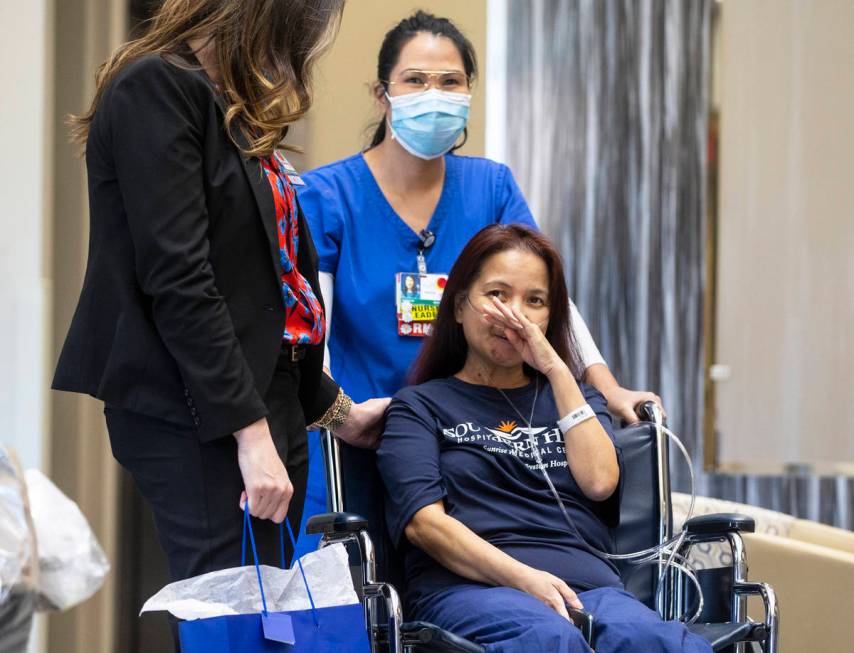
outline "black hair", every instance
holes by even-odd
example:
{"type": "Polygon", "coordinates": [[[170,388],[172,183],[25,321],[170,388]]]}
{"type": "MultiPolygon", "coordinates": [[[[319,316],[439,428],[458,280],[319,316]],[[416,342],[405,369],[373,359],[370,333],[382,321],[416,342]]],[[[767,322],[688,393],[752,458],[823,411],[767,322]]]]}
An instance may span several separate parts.
{"type": "MultiPolygon", "coordinates": [[[[464,34],[449,19],[436,16],[419,9],[415,14],[402,20],[385,35],[378,55],[377,76],[379,82],[387,91],[389,77],[394,66],[398,63],[401,51],[407,43],[419,33],[424,32],[448,38],[454,43],[463,61],[464,71],[471,82],[477,77],[477,61],[474,47],[464,34]]],[[[368,149],[374,148],[384,140],[386,133],[386,121],[384,117],[376,127],[368,149]]],[[[454,147],[452,151],[464,145],[467,138],[467,128],[462,143],[454,147]]]]}

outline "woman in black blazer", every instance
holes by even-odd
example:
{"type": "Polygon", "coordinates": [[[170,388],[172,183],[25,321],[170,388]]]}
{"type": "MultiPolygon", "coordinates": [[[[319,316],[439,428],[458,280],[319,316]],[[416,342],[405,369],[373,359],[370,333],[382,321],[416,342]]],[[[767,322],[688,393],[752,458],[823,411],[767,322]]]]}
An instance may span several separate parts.
{"type": "Polygon", "coordinates": [[[112,449],[117,460],[132,473],[143,496],[150,502],[174,580],[240,564],[241,504],[248,497],[251,515],[264,520],[255,527],[262,557],[272,563],[278,559],[276,523],[287,517],[298,530],[307,475],[306,424],[329,426],[346,441],[368,447],[375,442],[387,399],[354,405],[322,370],[324,321],[318,290],[316,252],[291,186],[299,180],[275,151],[289,124],[308,110],[310,69],[319,51],[332,40],[344,0],[165,0],[145,36],[122,46],[100,70],[95,98],[88,113],[76,119],[77,135],[85,139],[90,205],[89,260],[79,303],[57,366],[53,388],[89,394],[103,400],[112,449]]]}

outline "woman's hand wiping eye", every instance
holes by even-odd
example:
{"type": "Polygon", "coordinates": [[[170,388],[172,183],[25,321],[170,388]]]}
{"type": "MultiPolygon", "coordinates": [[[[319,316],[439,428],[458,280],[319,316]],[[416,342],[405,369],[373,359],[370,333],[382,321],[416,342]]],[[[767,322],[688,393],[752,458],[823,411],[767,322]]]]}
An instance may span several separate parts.
{"type": "MultiPolygon", "coordinates": [[[[483,304],[482,309],[482,314],[487,323],[500,332],[503,337],[517,350],[525,363],[547,376],[560,365],[564,365],[545,336],[546,325],[541,326],[533,322],[521,311],[511,304],[503,302],[493,295],[491,301],[483,304]]],[[[537,298],[542,303],[542,298],[537,298]]]]}

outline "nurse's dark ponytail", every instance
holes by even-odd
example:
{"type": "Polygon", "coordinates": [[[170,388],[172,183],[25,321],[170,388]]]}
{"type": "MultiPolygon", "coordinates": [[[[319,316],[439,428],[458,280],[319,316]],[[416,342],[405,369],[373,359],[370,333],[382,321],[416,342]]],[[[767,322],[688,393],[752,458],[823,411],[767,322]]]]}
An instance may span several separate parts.
{"type": "MultiPolygon", "coordinates": [[[[378,57],[377,78],[386,91],[388,90],[387,82],[392,70],[398,62],[403,47],[421,31],[449,38],[457,48],[462,58],[465,72],[471,83],[475,79],[477,72],[477,61],[474,48],[471,43],[451,21],[420,10],[413,15],[401,21],[385,35],[378,57]]],[[[386,121],[384,116],[377,125],[368,149],[374,148],[384,140],[386,133],[386,121]]],[[[451,151],[463,146],[468,135],[466,129],[463,141],[451,151]]]]}

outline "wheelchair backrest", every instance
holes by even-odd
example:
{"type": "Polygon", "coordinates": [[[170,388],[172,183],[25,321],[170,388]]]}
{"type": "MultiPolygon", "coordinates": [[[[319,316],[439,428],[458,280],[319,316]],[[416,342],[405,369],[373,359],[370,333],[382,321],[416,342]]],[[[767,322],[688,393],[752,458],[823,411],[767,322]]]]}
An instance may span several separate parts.
{"type": "MultiPolygon", "coordinates": [[[[658,434],[654,423],[642,422],[632,426],[616,430],[615,439],[623,458],[623,482],[620,506],[620,524],[612,532],[616,553],[629,553],[649,548],[672,536],[672,508],[670,498],[669,465],[669,448],[666,436],[658,434]]],[[[655,592],[660,572],[657,565],[639,566],[620,561],[617,565],[626,588],[651,609],[655,609],[655,592]]]]}
{"type": "Polygon", "coordinates": [[[356,448],[340,442],[340,451],[344,503],[345,511],[360,515],[368,520],[368,531],[374,545],[376,557],[377,578],[390,583],[399,588],[403,588],[403,551],[395,549],[388,534],[384,505],[384,488],[376,463],[376,455],[375,451],[356,448]]]}
{"type": "MultiPolygon", "coordinates": [[[[643,422],[637,425],[615,430],[615,439],[623,458],[623,484],[620,508],[620,525],[612,531],[616,553],[627,553],[651,547],[671,535],[672,512],[670,506],[670,490],[667,464],[668,454],[666,437],[659,444],[654,424],[643,422]],[[664,469],[660,467],[659,461],[664,461],[664,469]]],[[[377,469],[375,452],[351,447],[341,442],[341,462],[345,510],[367,518],[369,525],[368,530],[375,546],[377,565],[377,577],[398,587],[403,587],[403,551],[394,548],[388,535],[384,510],[384,489],[377,469]]],[[[643,602],[654,610],[655,589],[659,573],[656,566],[637,567],[627,564],[618,564],[624,584],[643,602]]]]}

